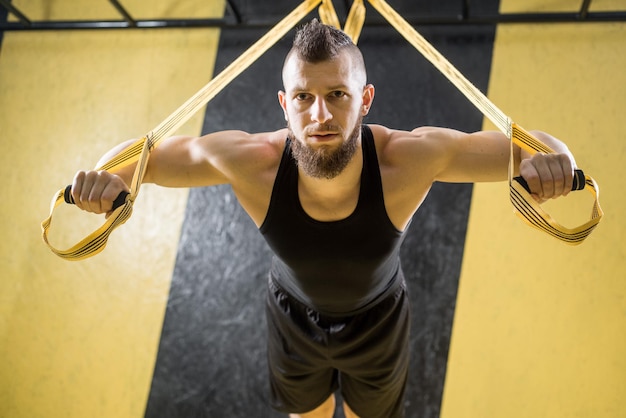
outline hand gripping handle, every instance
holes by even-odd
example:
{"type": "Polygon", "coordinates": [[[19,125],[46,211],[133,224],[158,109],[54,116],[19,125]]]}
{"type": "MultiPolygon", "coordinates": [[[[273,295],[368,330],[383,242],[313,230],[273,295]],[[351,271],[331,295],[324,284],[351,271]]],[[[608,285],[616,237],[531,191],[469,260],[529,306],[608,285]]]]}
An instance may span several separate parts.
{"type": "MultiPolygon", "coordinates": [[[[121,191],[113,202],[112,211],[120,207],[125,204],[126,198],[129,194],[129,192],[121,191]]],[[[71,194],[72,185],[68,185],[64,191],[64,201],[69,204],[75,204],[74,198],[71,194]]]]}
{"type": "MultiPolygon", "coordinates": [[[[573,183],[571,191],[583,190],[585,187],[585,175],[583,171],[579,169],[575,169],[573,183]]],[[[532,193],[526,181],[523,177],[519,176],[512,179],[516,181],[529,193],[532,193]]]]}

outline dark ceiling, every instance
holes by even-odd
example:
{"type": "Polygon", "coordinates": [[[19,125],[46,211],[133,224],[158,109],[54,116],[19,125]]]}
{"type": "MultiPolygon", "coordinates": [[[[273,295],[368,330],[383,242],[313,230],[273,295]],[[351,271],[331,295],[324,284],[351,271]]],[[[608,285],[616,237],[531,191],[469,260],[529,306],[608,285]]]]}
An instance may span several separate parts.
{"type": "MultiPolygon", "coordinates": [[[[31,30],[117,29],[223,27],[239,28],[260,27],[271,27],[301,3],[299,0],[274,0],[270,1],[248,0],[226,0],[226,8],[224,18],[220,19],[211,18],[177,19],[160,18],[156,19],[137,19],[124,7],[124,0],[92,0],[109,2],[119,11],[120,19],[86,20],[55,20],[39,21],[33,20],[9,0],[0,0],[0,31],[31,30]],[[11,21],[1,17],[7,13],[16,17],[11,21]]],[[[395,9],[409,22],[416,25],[528,23],[591,22],[611,22],[626,21],[626,6],[621,10],[594,10],[594,0],[580,0],[579,6],[567,11],[550,12],[527,10],[523,12],[502,14],[490,12],[480,5],[485,3],[478,0],[386,0],[395,9]]],[[[353,0],[334,0],[333,3],[340,20],[344,21],[353,0]]],[[[380,25],[386,22],[368,5],[365,25],[380,25]]]]}

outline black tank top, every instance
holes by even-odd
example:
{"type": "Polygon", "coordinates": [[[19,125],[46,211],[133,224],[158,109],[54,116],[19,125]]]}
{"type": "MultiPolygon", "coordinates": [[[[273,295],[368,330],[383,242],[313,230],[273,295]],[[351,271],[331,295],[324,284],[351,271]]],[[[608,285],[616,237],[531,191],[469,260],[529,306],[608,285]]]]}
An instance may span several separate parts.
{"type": "Polygon", "coordinates": [[[396,289],[403,280],[399,257],[399,249],[405,234],[397,230],[388,217],[384,203],[381,178],[373,136],[369,127],[363,124],[362,134],[363,164],[358,202],[355,211],[345,219],[327,222],[318,221],[307,215],[300,203],[298,192],[298,169],[290,149],[290,139],[287,140],[273,188],[269,209],[260,231],[275,254],[270,273],[270,278],[299,301],[319,312],[327,314],[352,314],[367,308],[396,289]]]}

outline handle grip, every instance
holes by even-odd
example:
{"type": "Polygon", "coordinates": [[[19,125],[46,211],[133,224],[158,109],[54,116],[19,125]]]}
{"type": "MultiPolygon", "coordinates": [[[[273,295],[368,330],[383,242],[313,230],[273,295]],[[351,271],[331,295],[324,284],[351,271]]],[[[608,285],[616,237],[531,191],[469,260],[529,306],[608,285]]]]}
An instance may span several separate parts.
{"type": "MultiPolygon", "coordinates": [[[[586,182],[585,175],[583,171],[579,169],[575,169],[573,183],[571,191],[584,190],[586,182]]],[[[513,177],[513,180],[517,181],[528,193],[532,193],[525,179],[521,176],[513,177]]]]}
{"type": "MultiPolygon", "coordinates": [[[[125,204],[127,195],[129,195],[129,192],[121,191],[113,202],[112,210],[114,210],[125,204]]],[[[64,199],[66,203],[71,204],[75,204],[75,202],[72,195],[71,196],[71,191],[72,185],[68,185],[64,191],[64,199]]]]}

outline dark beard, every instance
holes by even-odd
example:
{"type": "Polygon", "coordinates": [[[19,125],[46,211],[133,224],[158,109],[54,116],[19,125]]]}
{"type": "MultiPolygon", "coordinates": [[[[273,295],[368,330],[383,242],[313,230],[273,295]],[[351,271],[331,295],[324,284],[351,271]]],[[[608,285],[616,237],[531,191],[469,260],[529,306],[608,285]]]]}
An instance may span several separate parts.
{"type": "Polygon", "coordinates": [[[298,165],[303,171],[307,175],[314,178],[327,179],[333,179],[343,171],[350,161],[358,149],[358,140],[360,136],[362,118],[359,118],[353,130],[347,139],[342,144],[338,150],[330,151],[324,147],[314,149],[296,139],[290,127],[289,126],[288,136],[291,141],[291,151],[298,165]]]}

